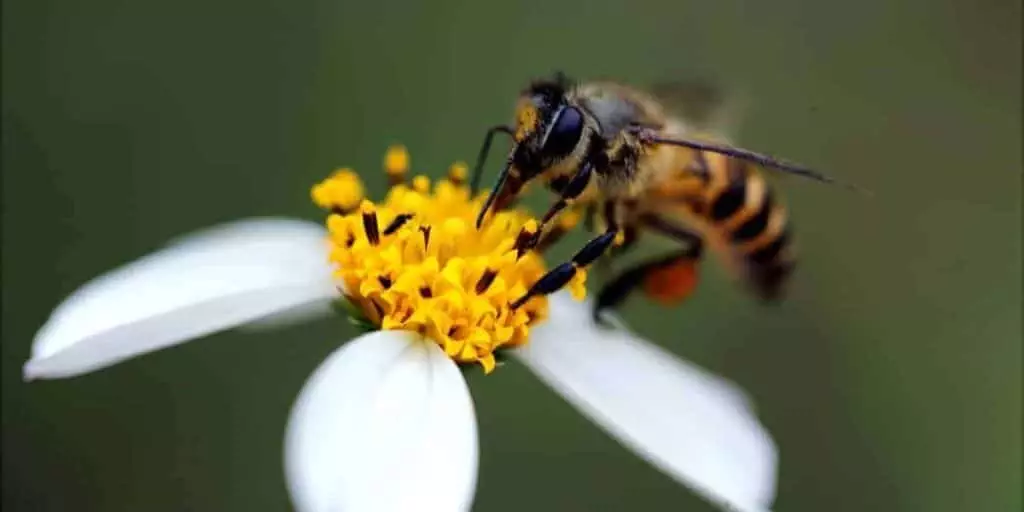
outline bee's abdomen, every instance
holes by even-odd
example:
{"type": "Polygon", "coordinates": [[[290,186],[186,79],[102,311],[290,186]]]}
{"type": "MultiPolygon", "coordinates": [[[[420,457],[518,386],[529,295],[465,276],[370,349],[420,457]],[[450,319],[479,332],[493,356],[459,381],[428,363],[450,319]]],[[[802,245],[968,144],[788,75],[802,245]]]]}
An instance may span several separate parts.
{"type": "Polygon", "coordinates": [[[705,197],[705,211],[709,221],[738,256],[745,271],[747,281],[761,298],[768,301],[780,298],[795,264],[791,243],[790,226],[785,208],[777,202],[763,177],[752,165],[737,160],[709,159],[713,163],[709,169],[712,178],[705,197]]]}
{"type": "Polygon", "coordinates": [[[754,251],[746,256],[746,261],[749,279],[755,290],[762,299],[771,301],[779,299],[783,293],[789,277],[795,267],[796,262],[792,252],[788,227],[767,245],[754,251]]]}

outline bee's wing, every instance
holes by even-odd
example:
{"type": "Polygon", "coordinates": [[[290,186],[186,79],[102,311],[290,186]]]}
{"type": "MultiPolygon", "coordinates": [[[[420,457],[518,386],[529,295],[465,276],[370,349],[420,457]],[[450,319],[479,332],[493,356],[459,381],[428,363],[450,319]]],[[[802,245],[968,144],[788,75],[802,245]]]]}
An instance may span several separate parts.
{"type": "Polygon", "coordinates": [[[709,81],[695,79],[663,81],[652,84],[648,89],[649,93],[663,105],[670,115],[680,118],[699,131],[717,134],[728,138],[735,135],[745,103],[738,94],[726,90],[722,87],[709,81]]]}

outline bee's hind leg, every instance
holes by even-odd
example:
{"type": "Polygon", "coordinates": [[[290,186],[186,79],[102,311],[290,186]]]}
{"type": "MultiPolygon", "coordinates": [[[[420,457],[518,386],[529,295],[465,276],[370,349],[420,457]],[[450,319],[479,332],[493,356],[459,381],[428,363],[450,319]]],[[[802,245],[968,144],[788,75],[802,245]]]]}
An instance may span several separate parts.
{"type": "MultiPolygon", "coordinates": [[[[638,286],[648,284],[652,278],[663,277],[658,275],[674,268],[687,268],[681,265],[694,266],[699,259],[701,250],[699,245],[675,251],[670,254],[640,263],[624,270],[602,286],[598,293],[592,311],[592,316],[595,322],[604,326],[610,326],[604,314],[608,309],[615,309],[623,303],[638,286]]],[[[688,293],[689,289],[684,290],[678,289],[682,293],[688,293]]],[[[665,282],[664,285],[672,285],[677,283],[665,282]]]]}
{"type": "Polygon", "coordinates": [[[650,287],[658,286],[660,288],[648,290],[654,298],[669,299],[668,295],[674,295],[678,299],[690,293],[696,280],[695,266],[703,252],[703,242],[697,234],[670,224],[655,216],[645,216],[642,221],[646,227],[685,244],[684,248],[654,259],[638,263],[624,270],[602,286],[598,293],[592,311],[592,316],[595,322],[605,326],[609,325],[603,314],[606,310],[618,308],[640,284],[650,287]]]}

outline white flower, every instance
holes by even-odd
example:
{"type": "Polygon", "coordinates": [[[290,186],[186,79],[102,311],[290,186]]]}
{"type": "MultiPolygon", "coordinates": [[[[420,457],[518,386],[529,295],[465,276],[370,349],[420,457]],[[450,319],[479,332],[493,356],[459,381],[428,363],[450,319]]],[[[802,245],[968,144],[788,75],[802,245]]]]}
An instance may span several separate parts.
{"type": "MultiPolygon", "coordinates": [[[[472,402],[461,372],[439,347],[405,331],[376,331],[343,344],[314,372],[299,396],[287,428],[286,463],[288,482],[297,509],[305,512],[383,510],[468,510],[474,493],[477,465],[477,434],[472,402]]],[[[71,377],[185,341],[337,297],[324,255],[324,230],[314,223],[266,219],[243,221],[209,230],[91,281],[63,302],[38,334],[24,372],[26,379],[71,377]]],[[[515,352],[520,361],[588,417],[656,467],[715,502],[743,511],[767,510],[774,496],[776,449],[740,392],[729,384],[624,331],[592,326],[587,306],[556,293],[549,320],[532,329],[530,343],[515,352]]]]}
{"type": "MultiPolygon", "coordinates": [[[[491,333],[482,341],[465,341],[455,332],[461,312],[437,313],[448,334],[433,339],[409,330],[376,330],[342,344],[314,372],[302,390],[289,419],[285,443],[285,465],[288,488],[298,511],[462,511],[472,507],[478,463],[478,441],[473,403],[459,364],[481,363],[487,371],[493,366],[489,342],[511,353],[578,410],[654,466],[727,510],[767,511],[774,497],[777,450],[742,394],[729,383],[684,362],[621,328],[612,330],[593,325],[587,306],[560,292],[534,305],[537,315],[550,308],[548,318],[521,327],[529,342],[491,333]]],[[[181,240],[149,256],[89,282],[65,300],[38,333],[24,371],[25,379],[72,377],[211,333],[242,326],[290,319],[340,299],[338,273],[326,257],[328,233],[318,225],[297,220],[251,219],[213,228],[181,240]]],[[[395,302],[386,296],[345,291],[352,300],[395,302]]],[[[395,305],[380,321],[420,314],[395,305]]],[[[435,323],[404,325],[425,332],[435,323]]],[[[498,279],[514,280],[516,270],[509,270],[498,279]]],[[[419,305],[432,308],[433,296],[419,305]]],[[[463,235],[458,245],[473,245],[463,235]]]]}

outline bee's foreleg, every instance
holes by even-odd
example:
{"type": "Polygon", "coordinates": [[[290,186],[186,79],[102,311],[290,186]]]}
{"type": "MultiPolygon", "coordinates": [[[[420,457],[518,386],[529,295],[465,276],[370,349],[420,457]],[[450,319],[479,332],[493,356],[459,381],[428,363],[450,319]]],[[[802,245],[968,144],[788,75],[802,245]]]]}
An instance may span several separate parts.
{"type": "Polygon", "coordinates": [[[550,206],[548,210],[542,218],[535,238],[534,245],[538,242],[543,235],[546,225],[560,212],[569,205],[570,201],[580,196],[585,189],[591,179],[593,166],[589,161],[585,161],[572,176],[561,190],[559,198],[555,203],[550,206]]]}

